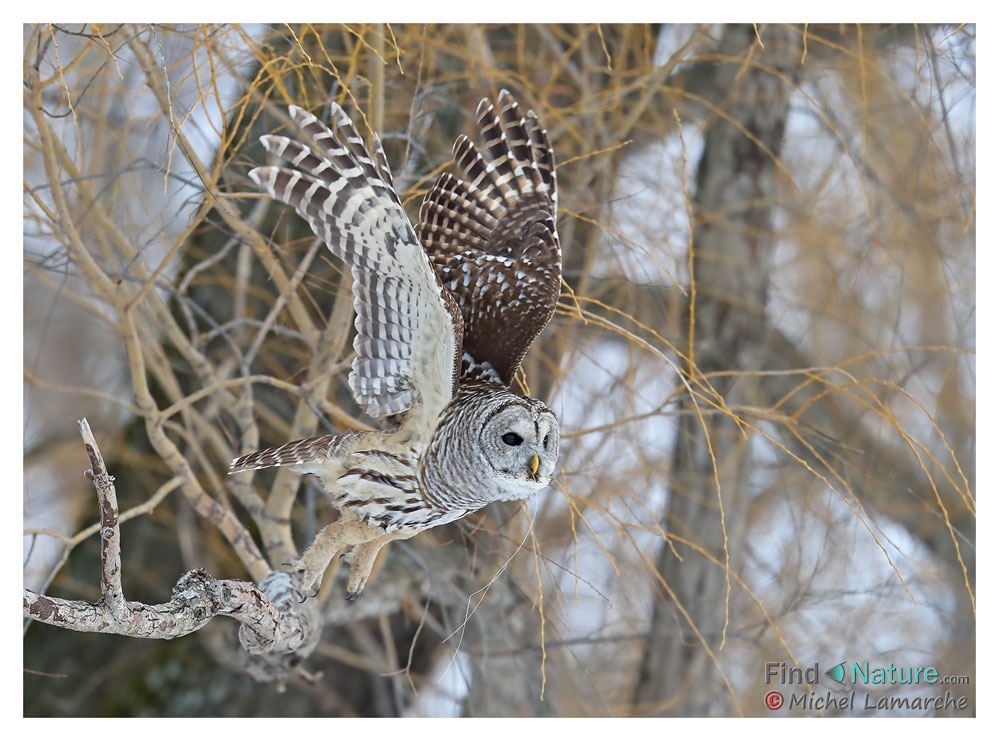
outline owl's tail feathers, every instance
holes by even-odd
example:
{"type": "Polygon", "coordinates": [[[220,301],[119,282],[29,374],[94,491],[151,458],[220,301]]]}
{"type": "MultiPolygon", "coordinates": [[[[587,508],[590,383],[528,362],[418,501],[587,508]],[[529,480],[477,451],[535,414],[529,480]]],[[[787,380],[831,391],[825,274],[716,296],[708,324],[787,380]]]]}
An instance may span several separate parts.
{"type": "Polygon", "coordinates": [[[279,446],[265,449],[234,459],[229,465],[228,474],[235,474],[245,471],[284,466],[305,466],[309,464],[329,460],[334,454],[345,436],[332,434],[293,441],[279,446]]]}

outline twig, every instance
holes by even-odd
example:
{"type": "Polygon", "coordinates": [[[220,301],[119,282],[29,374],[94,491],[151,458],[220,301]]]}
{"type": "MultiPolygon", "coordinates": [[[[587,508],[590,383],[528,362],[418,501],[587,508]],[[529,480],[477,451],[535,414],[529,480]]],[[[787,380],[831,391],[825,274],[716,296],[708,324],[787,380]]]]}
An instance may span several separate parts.
{"type": "MultiPolygon", "coordinates": [[[[119,525],[138,516],[151,513],[160,502],[184,481],[178,477],[174,477],[160,486],[157,490],[146,502],[131,508],[120,515],[118,519],[119,525]]],[[[75,535],[71,536],[44,528],[30,528],[23,531],[22,535],[46,535],[57,539],[63,542],[71,549],[97,532],[101,529],[101,523],[97,521],[75,535]]]]}

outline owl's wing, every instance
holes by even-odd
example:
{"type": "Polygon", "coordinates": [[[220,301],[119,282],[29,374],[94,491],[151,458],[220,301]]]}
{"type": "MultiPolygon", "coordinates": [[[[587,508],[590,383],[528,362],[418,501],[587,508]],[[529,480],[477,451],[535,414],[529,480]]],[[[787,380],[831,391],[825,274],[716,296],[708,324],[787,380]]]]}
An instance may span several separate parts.
{"type": "Polygon", "coordinates": [[[305,135],[302,142],[272,134],[260,138],[266,149],[290,163],[291,167],[260,167],[250,171],[250,177],[270,195],[295,208],[331,251],[350,266],[353,278],[356,335],[349,383],[356,401],[374,418],[400,414],[422,403],[433,418],[450,401],[456,388],[462,342],[462,320],[452,295],[444,290],[392,185],[392,175],[378,137],[374,136],[374,159],[344,110],[333,103],[331,116],[336,135],[309,112],[291,105],[289,114],[305,135]]]}
{"type": "Polygon", "coordinates": [[[441,174],[422,204],[418,234],[445,286],[453,293],[463,314],[463,376],[485,378],[509,387],[530,345],[553,316],[561,284],[561,252],[556,228],[557,186],[553,152],[547,135],[533,110],[522,116],[512,95],[504,89],[498,97],[499,110],[487,99],[481,100],[476,113],[478,128],[485,145],[481,152],[465,135],[458,138],[452,151],[461,179],[450,174],[441,174]]]}

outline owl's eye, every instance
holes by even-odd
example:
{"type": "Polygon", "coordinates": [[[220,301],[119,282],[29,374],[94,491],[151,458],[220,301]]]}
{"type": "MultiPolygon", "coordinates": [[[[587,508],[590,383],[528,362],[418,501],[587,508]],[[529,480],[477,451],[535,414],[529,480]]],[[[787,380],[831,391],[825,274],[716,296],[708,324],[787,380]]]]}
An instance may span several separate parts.
{"type": "Polygon", "coordinates": [[[523,438],[517,434],[512,432],[510,432],[503,435],[501,439],[506,444],[510,446],[519,446],[523,442],[523,438]]]}
{"type": "Polygon", "coordinates": [[[547,449],[549,445],[550,435],[546,434],[543,440],[543,446],[546,450],[547,449]]]}

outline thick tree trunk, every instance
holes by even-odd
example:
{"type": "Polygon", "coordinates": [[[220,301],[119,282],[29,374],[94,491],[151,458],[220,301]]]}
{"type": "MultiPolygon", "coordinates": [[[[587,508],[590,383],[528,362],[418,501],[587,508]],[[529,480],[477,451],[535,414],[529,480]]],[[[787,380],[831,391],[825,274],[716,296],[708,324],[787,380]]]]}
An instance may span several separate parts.
{"type": "MultiPolygon", "coordinates": [[[[754,370],[761,367],[766,327],[765,311],[774,244],[773,219],[776,165],[789,108],[789,85],[755,65],[756,61],[790,75],[797,62],[789,36],[783,30],[770,29],[761,48],[752,26],[724,26],[719,53],[750,60],[747,64],[713,62],[707,96],[726,116],[708,112],[704,151],[699,164],[694,199],[693,279],[696,292],[692,341],[697,374],[723,370],[754,370]]],[[[718,653],[726,620],[727,586],[724,569],[696,552],[680,546],[682,563],[665,543],[658,556],[657,567],[673,595],[662,592],[654,605],[651,628],[635,692],[636,712],[643,714],[711,715],[737,712],[712,659],[718,653]]],[[[750,495],[747,440],[732,419],[725,415],[681,415],[672,463],[671,492],[663,528],[697,544],[722,563],[738,564],[743,542],[745,513],[750,495]],[[724,529],[719,499],[724,509],[724,529]]],[[[713,384],[729,406],[757,403],[756,380],[746,376],[713,384]]],[[[688,397],[683,404],[693,410],[693,403],[688,397]]]]}

